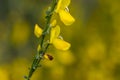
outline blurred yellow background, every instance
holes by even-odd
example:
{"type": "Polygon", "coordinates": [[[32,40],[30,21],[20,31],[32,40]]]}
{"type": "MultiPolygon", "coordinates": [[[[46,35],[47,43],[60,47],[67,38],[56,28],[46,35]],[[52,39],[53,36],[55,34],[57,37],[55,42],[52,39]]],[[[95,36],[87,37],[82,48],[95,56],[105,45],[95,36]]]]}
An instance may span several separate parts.
{"type": "MultiPolygon", "coordinates": [[[[71,15],[76,19],[76,22],[70,26],[66,27],[63,23],[59,24],[61,25],[61,34],[64,38],[67,41],[71,43],[71,47],[69,51],[64,52],[56,50],[51,47],[50,48],[48,53],[54,56],[54,60],[50,61],[49,60],[45,60],[41,61],[42,67],[38,68],[36,72],[34,74],[31,80],[120,80],[120,0],[71,0],[71,3],[69,7],[71,15]]],[[[37,23],[38,24],[43,28],[45,24],[45,12],[50,4],[51,0],[0,0],[0,80],[24,80],[24,76],[28,74],[28,69],[30,66],[32,62],[33,57],[36,52],[36,48],[38,43],[38,41],[34,35],[33,33],[34,29],[34,25],[37,23]]]]}

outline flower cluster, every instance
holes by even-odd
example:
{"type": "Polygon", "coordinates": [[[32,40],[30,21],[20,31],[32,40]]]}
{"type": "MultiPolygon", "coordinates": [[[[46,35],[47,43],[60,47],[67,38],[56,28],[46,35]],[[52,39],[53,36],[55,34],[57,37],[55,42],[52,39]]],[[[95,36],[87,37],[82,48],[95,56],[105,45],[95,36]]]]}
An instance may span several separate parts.
{"type": "Polygon", "coordinates": [[[37,68],[39,66],[39,62],[43,59],[43,57],[47,59],[52,60],[53,58],[52,56],[46,53],[46,51],[50,45],[53,45],[56,49],[66,51],[64,50],[68,50],[70,48],[71,44],[63,40],[63,39],[60,35],[60,27],[58,23],[57,22],[57,18],[54,18],[55,15],[56,17],[56,13],[58,17],[59,16],[61,21],[67,26],[72,24],[75,20],[70,14],[69,11],[68,7],[70,3],[71,0],[52,0],[53,4],[52,2],[51,8],[50,6],[48,10],[46,13],[46,24],[44,29],[41,29],[37,23],[35,26],[34,33],[36,37],[40,39],[40,42],[37,48],[37,54],[35,56],[29,72],[28,76],[25,76],[25,80],[30,80],[31,77],[33,73],[37,68]],[[47,36],[48,34],[49,38],[45,36],[47,36]]]}
{"type": "MultiPolygon", "coordinates": [[[[63,40],[60,36],[60,27],[57,23],[56,19],[55,18],[52,22],[51,20],[50,27],[51,27],[50,32],[49,44],[52,44],[56,49],[63,50],[68,50],[70,47],[71,46],[70,43],[67,42],[63,40]]],[[[70,3],[70,0],[58,0],[58,2],[55,9],[54,13],[59,15],[61,21],[66,25],[67,25],[67,26],[72,24],[75,20],[70,14],[69,11],[68,7],[70,3]]],[[[34,33],[36,36],[36,37],[40,38],[41,34],[42,36],[43,31],[36,23],[34,33]]]]}

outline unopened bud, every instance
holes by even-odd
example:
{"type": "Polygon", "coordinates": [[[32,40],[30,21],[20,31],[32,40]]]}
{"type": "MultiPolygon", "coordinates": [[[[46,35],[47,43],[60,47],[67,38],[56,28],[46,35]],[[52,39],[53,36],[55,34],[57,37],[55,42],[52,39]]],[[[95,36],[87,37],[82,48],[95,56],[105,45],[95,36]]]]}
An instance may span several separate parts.
{"type": "Polygon", "coordinates": [[[53,56],[48,54],[46,54],[45,53],[44,58],[49,60],[53,60],[53,56]]]}

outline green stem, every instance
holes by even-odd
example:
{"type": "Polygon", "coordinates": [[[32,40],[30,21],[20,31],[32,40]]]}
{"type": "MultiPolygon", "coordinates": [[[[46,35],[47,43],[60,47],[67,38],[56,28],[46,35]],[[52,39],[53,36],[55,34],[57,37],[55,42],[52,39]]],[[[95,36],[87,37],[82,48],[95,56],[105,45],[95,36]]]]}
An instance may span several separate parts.
{"type": "MultiPolygon", "coordinates": [[[[35,56],[30,69],[28,76],[25,77],[25,80],[30,80],[30,78],[31,78],[33,74],[39,66],[39,64],[43,57],[49,46],[49,43],[47,43],[47,44],[44,48],[44,45],[45,41],[46,43],[45,38],[47,34],[48,30],[50,30],[49,27],[50,29],[50,22],[53,14],[56,6],[57,4],[57,0],[52,0],[52,4],[50,9],[48,9],[46,17],[46,25],[43,31],[43,33],[41,37],[41,43],[40,41],[41,49],[40,51],[37,51],[37,54],[35,56]]],[[[49,32],[50,32],[51,31],[49,31],[49,32]]]]}

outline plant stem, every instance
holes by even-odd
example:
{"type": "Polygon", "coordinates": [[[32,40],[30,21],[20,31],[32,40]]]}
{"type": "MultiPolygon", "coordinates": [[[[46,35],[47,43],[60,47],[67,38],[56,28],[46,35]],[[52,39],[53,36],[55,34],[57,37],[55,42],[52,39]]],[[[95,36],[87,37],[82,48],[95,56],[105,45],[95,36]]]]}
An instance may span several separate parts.
{"type": "Polygon", "coordinates": [[[42,59],[49,46],[49,43],[47,43],[47,45],[45,47],[44,44],[46,41],[45,41],[45,38],[48,32],[50,32],[50,29],[49,28],[50,28],[50,22],[53,14],[53,15],[55,8],[57,4],[57,0],[52,0],[52,4],[50,9],[48,9],[48,11],[47,11],[47,15],[46,15],[46,25],[44,29],[41,38],[40,39],[41,39],[40,45],[41,45],[41,50],[40,51],[37,51],[37,54],[35,56],[33,61],[28,76],[25,77],[25,80],[30,80],[31,77],[32,77],[33,74],[39,66],[39,64],[42,59]],[[49,31],[48,31],[49,30],[49,31]]]}

